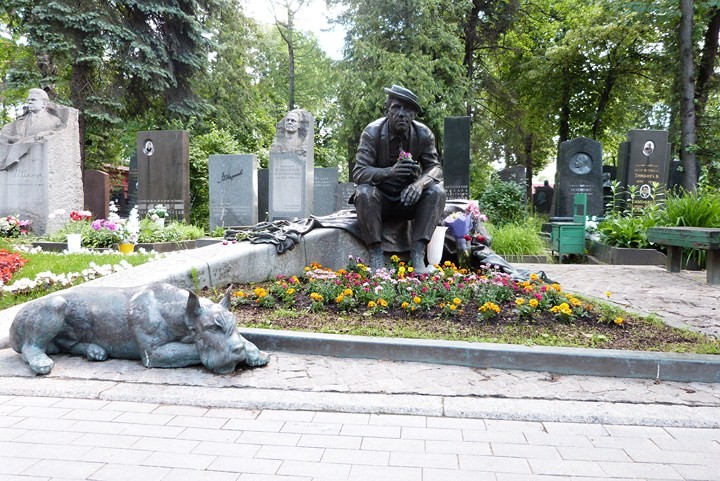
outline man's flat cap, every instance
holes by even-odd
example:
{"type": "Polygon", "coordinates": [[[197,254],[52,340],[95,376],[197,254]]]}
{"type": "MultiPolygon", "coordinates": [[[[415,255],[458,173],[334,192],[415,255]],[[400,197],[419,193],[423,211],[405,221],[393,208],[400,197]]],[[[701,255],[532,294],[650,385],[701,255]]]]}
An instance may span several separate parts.
{"type": "Polygon", "coordinates": [[[421,109],[419,102],[418,96],[408,89],[398,85],[392,85],[392,87],[383,89],[389,97],[393,97],[401,100],[413,106],[419,112],[421,109]]]}

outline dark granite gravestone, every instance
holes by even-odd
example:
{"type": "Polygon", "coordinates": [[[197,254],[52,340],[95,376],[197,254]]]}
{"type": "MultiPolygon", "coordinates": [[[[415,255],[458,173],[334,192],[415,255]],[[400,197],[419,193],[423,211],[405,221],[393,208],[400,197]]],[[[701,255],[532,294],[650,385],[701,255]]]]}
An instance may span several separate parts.
{"type": "Polygon", "coordinates": [[[578,193],[587,193],[587,216],[593,216],[602,215],[603,209],[602,178],[602,145],[597,141],[582,136],[568,141],[562,142],[559,147],[552,211],[553,219],[567,219],[573,217],[574,195],[578,193]]]}
{"type": "Polygon", "coordinates": [[[521,185],[526,185],[526,167],[523,165],[514,165],[506,168],[498,172],[499,179],[505,182],[514,182],[521,185]]]}
{"type": "Polygon", "coordinates": [[[313,215],[323,216],[331,214],[335,212],[336,194],[339,174],[337,168],[314,168],[314,189],[313,202],[314,206],[313,211],[313,215]]]}
{"type": "Polygon", "coordinates": [[[356,185],[352,182],[346,182],[342,183],[338,183],[336,187],[336,198],[335,211],[354,209],[354,205],[349,203],[349,200],[354,193],[356,185]]]}
{"type": "Polygon", "coordinates": [[[671,145],[668,141],[668,132],[655,130],[630,130],[628,134],[628,141],[621,144],[618,159],[618,179],[624,187],[636,186],[638,194],[633,199],[634,207],[642,208],[649,203],[653,202],[653,197],[658,193],[653,191],[655,183],[663,191],[667,189],[670,175],[670,165],[671,145]]]}
{"type": "Polygon", "coordinates": [[[546,180],[545,185],[541,186],[535,188],[533,199],[533,206],[537,214],[549,214],[550,212],[554,190],[546,180]]]}
{"type": "Polygon", "coordinates": [[[258,216],[259,222],[269,221],[269,169],[265,168],[258,169],[258,216]]]}
{"type": "Polygon", "coordinates": [[[171,218],[185,219],[189,217],[190,200],[189,179],[189,135],[187,131],[146,131],[137,133],[138,181],[138,206],[139,214],[143,216],[158,203],[166,207],[171,218]]]}
{"type": "Polygon", "coordinates": [[[104,172],[96,170],[85,170],[83,176],[84,201],[86,209],[90,211],[95,219],[104,219],[108,217],[109,213],[110,187],[110,175],[104,172]]]}
{"type": "Polygon", "coordinates": [[[607,214],[612,207],[612,183],[617,180],[617,167],[615,166],[603,165],[602,183],[603,193],[603,197],[604,207],[603,214],[607,214]]]}
{"type": "Polygon", "coordinates": [[[470,169],[470,117],[446,117],[444,123],[444,140],[443,161],[444,183],[447,199],[469,199],[470,169]]]}
{"type": "Polygon", "coordinates": [[[251,226],[258,223],[258,194],[257,157],[251,153],[243,155],[210,155],[209,160],[209,176],[210,228],[236,226],[251,226]]]}

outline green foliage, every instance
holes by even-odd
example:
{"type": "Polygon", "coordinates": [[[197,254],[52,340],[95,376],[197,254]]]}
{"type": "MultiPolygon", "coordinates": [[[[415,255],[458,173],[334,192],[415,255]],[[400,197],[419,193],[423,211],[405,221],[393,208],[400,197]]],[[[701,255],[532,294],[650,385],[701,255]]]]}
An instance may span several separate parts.
{"type": "Polygon", "coordinates": [[[501,180],[497,176],[493,176],[490,183],[487,184],[484,191],[479,196],[478,202],[481,212],[488,216],[489,222],[496,226],[501,226],[508,223],[525,219],[527,215],[527,207],[525,199],[525,187],[514,182],[505,182],[501,180]]]}
{"type": "Polygon", "coordinates": [[[711,190],[701,189],[696,189],[690,192],[684,191],[677,193],[669,193],[665,201],[665,207],[660,217],[659,224],[667,226],[680,226],[695,227],[720,228],[720,192],[711,190]]]}
{"type": "Polygon", "coordinates": [[[498,254],[502,256],[515,255],[513,256],[530,255],[547,255],[547,243],[539,234],[542,226],[543,220],[538,217],[529,216],[525,220],[521,221],[510,222],[497,227],[491,223],[487,224],[488,230],[492,240],[492,249],[498,254]]]}
{"type": "Polygon", "coordinates": [[[228,130],[211,125],[210,132],[191,138],[189,151],[190,165],[191,209],[190,223],[209,229],[209,203],[208,164],[209,156],[213,154],[226,154],[237,153],[241,150],[239,144],[228,130]]]}

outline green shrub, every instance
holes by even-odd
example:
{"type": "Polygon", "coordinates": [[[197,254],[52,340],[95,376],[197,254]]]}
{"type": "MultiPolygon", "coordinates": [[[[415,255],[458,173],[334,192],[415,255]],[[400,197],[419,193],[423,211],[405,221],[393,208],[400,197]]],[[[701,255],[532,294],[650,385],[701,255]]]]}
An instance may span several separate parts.
{"type": "Polygon", "coordinates": [[[208,133],[196,136],[190,139],[189,154],[190,170],[191,208],[190,223],[209,229],[209,194],[208,159],[211,154],[232,154],[240,151],[240,146],[229,131],[212,125],[211,129],[208,133]]]}
{"type": "Polygon", "coordinates": [[[698,189],[690,192],[682,191],[678,193],[669,193],[665,202],[665,208],[659,219],[659,225],[670,226],[703,227],[710,228],[720,228],[720,193],[707,189],[698,189]]]}
{"type": "Polygon", "coordinates": [[[480,195],[478,201],[481,212],[488,216],[490,222],[497,226],[522,220],[528,216],[527,206],[525,196],[525,186],[514,182],[505,182],[499,179],[498,175],[494,175],[491,181],[480,195]]]}

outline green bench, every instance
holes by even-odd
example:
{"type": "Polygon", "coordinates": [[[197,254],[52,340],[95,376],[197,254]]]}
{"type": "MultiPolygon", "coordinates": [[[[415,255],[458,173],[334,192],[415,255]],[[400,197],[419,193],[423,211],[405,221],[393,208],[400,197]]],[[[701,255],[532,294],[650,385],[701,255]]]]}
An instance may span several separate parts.
{"type": "Polygon", "coordinates": [[[585,235],[586,219],[587,197],[585,192],[580,194],[575,194],[573,200],[573,222],[551,222],[551,250],[559,256],[560,263],[562,263],[562,256],[568,254],[574,254],[583,255],[585,251],[585,235]]]}
{"type": "Polygon", "coordinates": [[[666,263],[668,272],[680,272],[681,264],[682,248],[707,250],[707,283],[713,285],[720,285],[720,228],[678,227],[655,227],[647,230],[648,241],[655,244],[667,246],[668,250],[666,263]]]}

